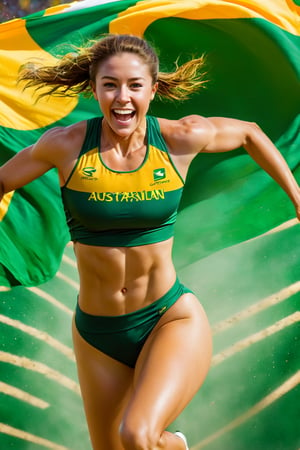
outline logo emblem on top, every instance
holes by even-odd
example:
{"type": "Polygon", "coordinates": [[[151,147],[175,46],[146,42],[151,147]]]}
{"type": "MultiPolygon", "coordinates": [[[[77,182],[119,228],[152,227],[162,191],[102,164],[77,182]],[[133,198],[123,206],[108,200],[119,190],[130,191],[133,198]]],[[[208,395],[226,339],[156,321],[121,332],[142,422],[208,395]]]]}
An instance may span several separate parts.
{"type": "Polygon", "coordinates": [[[82,169],[82,172],[84,176],[89,178],[93,177],[93,176],[96,171],[97,170],[93,167],[86,167],[82,169]]]}
{"type": "Polygon", "coordinates": [[[158,181],[162,180],[166,178],[166,172],[165,168],[158,168],[160,169],[155,169],[153,172],[153,177],[154,181],[158,181]]]}

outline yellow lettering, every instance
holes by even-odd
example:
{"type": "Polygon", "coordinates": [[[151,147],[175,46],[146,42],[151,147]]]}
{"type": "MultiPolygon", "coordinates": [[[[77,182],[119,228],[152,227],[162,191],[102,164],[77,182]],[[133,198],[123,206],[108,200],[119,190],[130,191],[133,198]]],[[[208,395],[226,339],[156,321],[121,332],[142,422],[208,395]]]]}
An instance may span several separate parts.
{"type": "Polygon", "coordinates": [[[88,198],[88,201],[113,202],[113,201],[118,202],[148,201],[155,200],[165,199],[165,192],[162,188],[158,190],[143,191],[135,192],[136,191],[130,192],[91,192],[88,198]]]}
{"type": "Polygon", "coordinates": [[[139,201],[141,201],[145,200],[145,191],[140,191],[142,192],[137,192],[137,194],[139,201]]]}
{"type": "Polygon", "coordinates": [[[88,198],[88,201],[92,200],[97,202],[97,196],[96,192],[92,192],[88,198]]]}
{"type": "Polygon", "coordinates": [[[136,202],[136,192],[129,192],[128,195],[128,199],[131,203],[134,199],[136,202]]]}
{"type": "Polygon", "coordinates": [[[147,191],[146,194],[146,200],[148,200],[149,201],[155,199],[153,200],[158,200],[159,198],[157,192],[159,191],[154,190],[152,191],[147,191]]]}
{"type": "Polygon", "coordinates": [[[165,191],[161,189],[162,190],[158,190],[156,191],[157,193],[158,198],[163,199],[165,198],[165,191]]]}
{"type": "Polygon", "coordinates": [[[100,201],[105,201],[105,198],[106,194],[104,193],[98,192],[97,195],[97,200],[100,201]]]}
{"type": "Polygon", "coordinates": [[[128,201],[129,193],[127,192],[122,192],[122,196],[120,200],[121,202],[126,201],[126,202],[128,201]]]}
{"type": "Polygon", "coordinates": [[[141,201],[141,198],[139,196],[139,192],[135,192],[131,193],[133,194],[133,199],[136,201],[141,201]]]}
{"type": "Polygon", "coordinates": [[[109,192],[107,193],[106,193],[105,197],[105,201],[110,202],[114,201],[113,200],[113,194],[109,192]]]}

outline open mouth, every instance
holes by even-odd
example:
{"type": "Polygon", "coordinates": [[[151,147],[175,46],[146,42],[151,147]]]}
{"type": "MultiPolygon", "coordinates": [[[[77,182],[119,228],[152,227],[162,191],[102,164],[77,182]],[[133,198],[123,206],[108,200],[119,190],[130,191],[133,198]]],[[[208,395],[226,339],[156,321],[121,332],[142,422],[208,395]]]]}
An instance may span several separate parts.
{"type": "Polygon", "coordinates": [[[127,122],[131,120],[135,115],[135,111],[133,110],[125,109],[127,110],[118,109],[114,109],[112,112],[116,119],[121,122],[127,122]]]}

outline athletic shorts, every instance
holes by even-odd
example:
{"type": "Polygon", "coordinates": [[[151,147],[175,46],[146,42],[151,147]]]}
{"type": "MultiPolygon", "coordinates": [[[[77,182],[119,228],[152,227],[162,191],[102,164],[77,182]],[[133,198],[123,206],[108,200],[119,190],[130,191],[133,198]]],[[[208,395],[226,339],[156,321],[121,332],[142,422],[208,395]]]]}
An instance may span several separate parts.
{"type": "Polygon", "coordinates": [[[91,315],[82,311],[77,303],[75,314],[75,323],[79,333],[88,343],[102,352],[119,361],[133,368],[147,338],[161,317],[182,295],[191,291],[180,283],[177,278],[172,288],[167,293],[157,300],[149,305],[139,310],[127,314],[116,316],[101,316],[91,315]]]}

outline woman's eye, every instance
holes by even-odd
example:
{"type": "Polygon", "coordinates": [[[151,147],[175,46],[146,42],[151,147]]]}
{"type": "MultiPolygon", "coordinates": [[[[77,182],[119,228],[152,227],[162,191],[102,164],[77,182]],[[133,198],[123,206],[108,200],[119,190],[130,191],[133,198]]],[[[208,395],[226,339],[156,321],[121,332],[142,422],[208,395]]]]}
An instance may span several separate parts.
{"type": "Polygon", "coordinates": [[[104,83],[104,87],[107,88],[114,88],[115,87],[114,83],[110,82],[106,82],[108,83],[104,83]]]}
{"type": "Polygon", "coordinates": [[[138,89],[142,87],[143,86],[139,83],[134,83],[129,86],[133,89],[138,89]]]}

